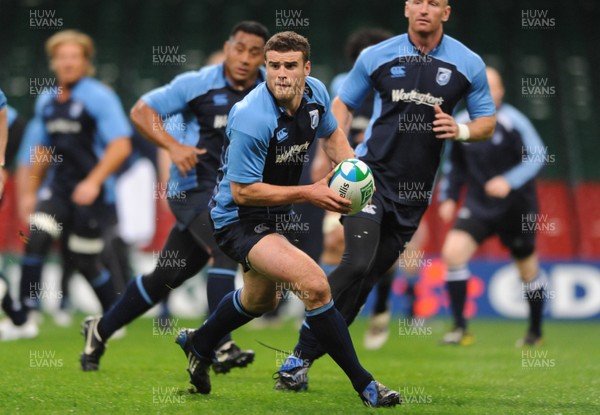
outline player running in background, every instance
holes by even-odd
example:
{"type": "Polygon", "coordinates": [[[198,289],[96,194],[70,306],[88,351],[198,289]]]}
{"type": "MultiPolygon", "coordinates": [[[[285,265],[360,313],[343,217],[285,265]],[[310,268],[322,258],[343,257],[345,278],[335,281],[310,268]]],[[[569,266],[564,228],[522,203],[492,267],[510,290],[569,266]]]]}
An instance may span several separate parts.
{"type": "MultiPolygon", "coordinates": [[[[175,268],[170,261],[159,260],[153,272],[133,279],[114,306],[103,317],[89,318],[84,322],[85,348],[81,356],[81,369],[86,370],[97,370],[106,342],[115,331],[129,323],[166,297],[169,292],[199,272],[212,257],[214,261],[208,272],[207,293],[210,312],[214,311],[223,297],[235,289],[234,280],[238,265],[217,247],[209,220],[208,203],[214,191],[225,134],[225,127],[230,109],[265,79],[261,67],[264,62],[264,45],[268,37],[268,30],[258,22],[246,21],[236,25],[224,45],[225,59],[223,63],[205,67],[200,70],[183,74],[175,78],[170,84],[147,93],[136,103],[131,112],[131,119],[142,134],[156,145],[167,150],[172,161],[169,182],[166,190],[170,207],[177,220],[158,258],[168,258],[171,252],[182,260],[175,268]]],[[[218,360],[213,369],[218,373],[226,373],[233,367],[244,367],[254,360],[254,351],[241,349],[232,341],[229,333],[225,331],[214,346],[218,360]]]]}
{"type": "MultiPolygon", "coordinates": [[[[454,218],[462,185],[466,185],[467,191],[464,206],[458,210],[456,222],[447,235],[442,250],[442,255],[448,269],[446,279],[455,328],[443,337],[442,343],[468,345],[474,340],[467,330],[467,322],[463,314],[470,274],[467,264],[482,242],[493,235],[498,235],[501,241],[510,251],[523,283],[524,295],[529,305],[529,327],[524,338],[517,342],[517,346],[541,344],[542,338],[542,315],[547,279],[539,264],[535,249],[535,226],[527,227],[527,223],[535,225],[538,211],[535,178],[543,166],[544,145],[538,134],[526,116],[510,105],[503,102],[504,88],[500,75],[494,68],[487,68],[487,76],[497,112],[497,128],[491,140],[481,144],[453,143],[450,152],[449,173],[441,188],[439,215],[447,223],[454,218]],[[535,154],[533,159],[527,154],[535,154]]],[[[462,112],[456,117],[459,122],[468,122],[468,113],[462,112]]]]}
{"type": "MultiPolygon", "coordinates": [[[[408,0],[405,4],[405,15],[408,19],[408,32],[368,48],[362,52],[332,104],[332,111],[342,129],[348,131],[352,119],[351,111],[359,106],[370,91],[375,93],[374,113],[367,129],[363,143],[356,149],[356,155],[372,169],[377,189],[370,204],[361,213],[343,218],[346,245],[341,264],[329,276],[334,301],[348,324],[352,323],[377,280],[392,266],[414,233],[430,201],[424,194],[431,195],[445,140],[482,140],[492,136],[495,124],[495,110],[485,75],[485,66],[481,58],[458,41],[443,33],[443,24],[451,15],[447,0],[408,0]],[[467,124],[458,124],[450,114],[461,99],[466,99],[467,108],[473,121],[467,124]]],[[[283,389],[302,390],[307,386],[309,365],[325,353],[310,327],[303,325],[293,355],[282,365],[277,386],[283,389]]]]}
{"type": "MultiPolygon", "coordinates": [[[[36,295],[39,291],[43,261],[54,241],[60,237],[64,230],[69,232],[67,243],[76,267],[92,285],[104,309],[108,309],[116,296],[109,274],[101,265],[100,255],[104,247],[103,233],[116,222],[112,175],[129,155],[131,150],[130,140],[131,130],[116,93],[91,77],[95,71],[91,63],[95,46],[89,36],[78,31],[64,30],[50,37],[45,45],[51,68],[56,75],[57,85],[51,93],[40,95],[35,104],[35,116],[27,133],[34,135],[36,145],[32,150],[33,163],[27,194],[22,202],[26,210],[33,213],[29,216],[30,232],[22,261],[19,303],[13,303],[8,314],[15,326],[35,325],[28,316],[28,312],[36,307],[36,295]],[[52,177],[38,197],[37,192],[50,164],[54,164],[52,177]]],[[[32,327],[27,336],[37,335],[37,327],[32,327]]]]}
{"type": "Polygon", "coordinates": [[[336,163],[353,156],[353,152],[331,113],[327,91],[320,81],[310,77],[310,46],[305,38],[293,32],[282,32],[271,37],[265,46],[266,74],[267,80],[232,109],[227,126],[227,138],[218,190],[212,200],[211,216],[215,229],[215,238],[225,253],[243,265],[244,273],[244,286],[224,297],[220,304],[198,330],[183,329],[176,340],[184,351],[189,363],[188,370],[192,383],[200,393],[209,393],[211,389],[209,371],[214,358],[214,347],[224,335],[276,307],[282,289],[292,290],[306,306],[305,325],[309,325],[323,348],[345,372],[364,403],[369,406],[393,406],[400,402],[399,394],[378,383],[359,363],[344,319],[334,306],[326,276],[316,262],[277,232],[282,215],[291,215],[292,203],[309,202],[325,209],[344,213],[349,211],[349,201],[338,196],[327,186],[332,174],[312,185],[298,186],[306,151],[315,138],[322,138],[326,154],[336,163]]]}

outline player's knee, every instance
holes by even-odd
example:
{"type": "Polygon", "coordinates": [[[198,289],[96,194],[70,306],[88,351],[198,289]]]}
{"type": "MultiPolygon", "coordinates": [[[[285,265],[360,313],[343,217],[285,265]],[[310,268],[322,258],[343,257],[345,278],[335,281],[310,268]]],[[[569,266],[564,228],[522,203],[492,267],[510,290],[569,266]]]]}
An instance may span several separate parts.
{"type": "Polygon", "coordinates": [[[457,244],[447,243],[443,247],[441,252],[442,258],[445,264],[449,267],[457,267],[462,266],[466,262],[460,250],[458,249],[457,244]]]}
{"type": "Polygon", "coordinates": [[[300,292],[301,298],[309,308],[316,308],[326,304],[331,300],[331,292],[330,287],[326,278],[322,278],[314,281],[310,283],[306,290],[300,292]]]}
{"type": "Polygon", "coordinates": [[[353,279],[367,275],[372,265],[373,259],[364,255],[360,255],[344,253],[341,264],[345,269],[345,274],[349,276],[347,278],[353,279]]]}

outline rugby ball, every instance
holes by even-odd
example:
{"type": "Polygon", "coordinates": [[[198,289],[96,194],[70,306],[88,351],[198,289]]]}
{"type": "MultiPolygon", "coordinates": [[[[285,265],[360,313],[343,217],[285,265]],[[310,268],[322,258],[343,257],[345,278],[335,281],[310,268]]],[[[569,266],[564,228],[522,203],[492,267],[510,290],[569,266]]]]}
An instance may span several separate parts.
{"type": "Polygon", "coordinates": [[[329,187],[336,193],[352,202],[350,215],[360,212],[368,203],[371,199],[374,189],[374,181],[372,173],[369,167],[363,162],[357,159],[346,159],[335,167],[333,176],[329,183],[329,187]]]}

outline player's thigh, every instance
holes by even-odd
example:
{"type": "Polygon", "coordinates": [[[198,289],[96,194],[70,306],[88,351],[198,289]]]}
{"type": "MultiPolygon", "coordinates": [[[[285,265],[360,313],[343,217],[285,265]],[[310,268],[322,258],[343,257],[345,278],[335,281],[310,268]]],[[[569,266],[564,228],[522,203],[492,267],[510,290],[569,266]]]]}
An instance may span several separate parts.
{"type": "Polygon", "coordinates": [[[322,269],[305,253],[293,245],[282,235],[272,233],[264,237],[254,245],[247,255],[253,270],[275,283],[277,288],[290,290],[301,298],[305,297],[309,292],[325,294],[329,295],[329,285],[322,269]]]}
{"type": "Polygon", "coordinates": [[[442,248],[442,257],[448,266],[461,266],[467,263],[477,250],[478,244],[473,235],[461,229],[451,229],[447,235],[442,248]]]}

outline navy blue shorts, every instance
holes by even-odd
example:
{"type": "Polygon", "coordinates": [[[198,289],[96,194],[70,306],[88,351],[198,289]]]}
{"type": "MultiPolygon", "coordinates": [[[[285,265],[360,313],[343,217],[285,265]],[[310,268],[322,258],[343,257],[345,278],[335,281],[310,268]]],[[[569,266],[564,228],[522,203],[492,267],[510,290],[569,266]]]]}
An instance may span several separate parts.
{"type": "Polygon", "coordinates": [[[214,236],[219,248],[227,255],[242,265],[244,272],[248,272],[251,268],[248,257],[248,253],[261,239],[270,234],[277,233],[277,226],[275,221],[255,220],[241,220],[215,231],[214,236]]]}
{"type": "MultiPolygon", "coordinates": [[[[531,255],[535,250],[535,240],[537,212],[537,203],[529,201],[520,201],[513,204],[509,210],[504,214],[494,218],[482,218],[472,213],[461,218],[460,213],[453,227],[454,229],[461,230],[470,234],[479,245],[488,238],[494,235],[498,235],[503,245],[510,250],[512,256],[517,259],[523,259],[531,255]]],[[[465,206],[468,211],[472,212],[472,210],[465,206]]],[[[461,211],[466,212],[464,207],[461,211]]]]}

